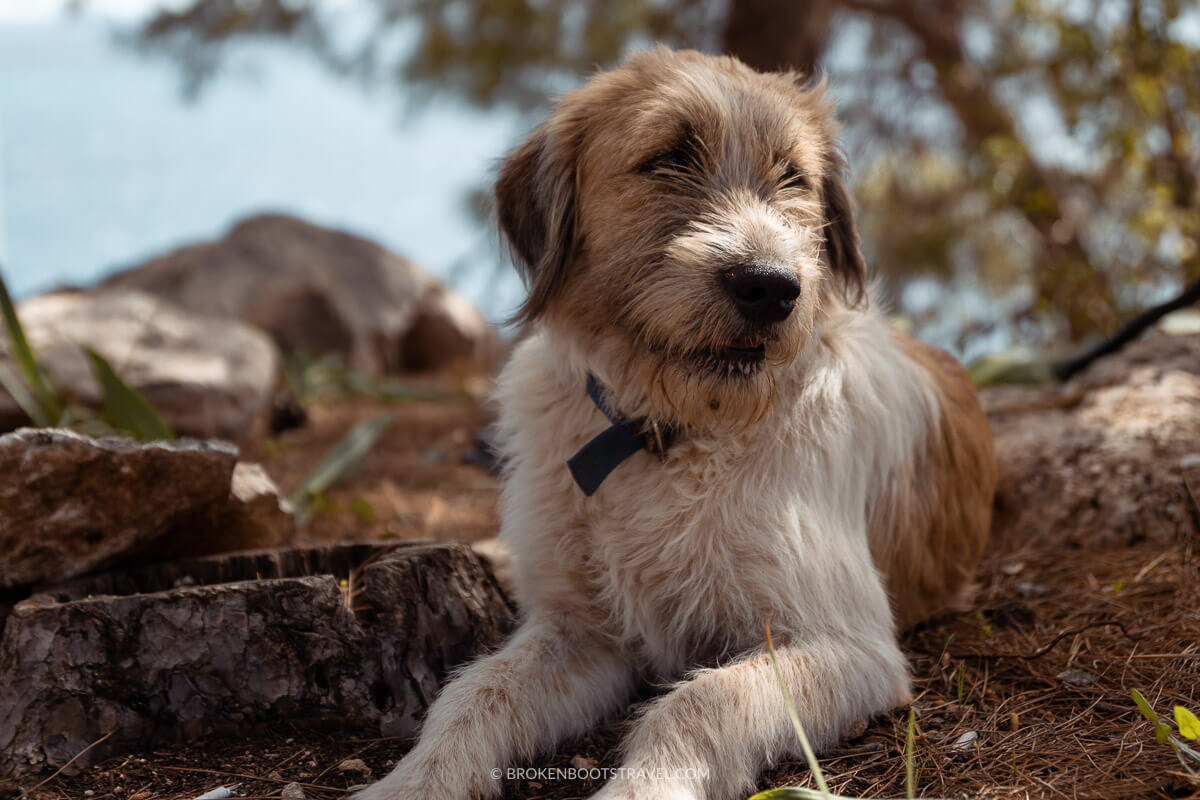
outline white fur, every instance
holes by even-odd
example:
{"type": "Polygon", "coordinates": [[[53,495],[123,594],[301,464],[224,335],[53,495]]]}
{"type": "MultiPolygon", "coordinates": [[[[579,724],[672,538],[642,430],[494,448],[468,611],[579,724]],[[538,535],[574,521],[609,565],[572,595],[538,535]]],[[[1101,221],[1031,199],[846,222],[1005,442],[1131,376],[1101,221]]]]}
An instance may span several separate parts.
{"type": "Polygon", "coordinates": [[[501,538],[516,556],[518,598],[526,620],[506,647],[466,668],[431,707],[420,743],[387,778],[358,795],[361,800],[457,800],[495,795],[501,784],[489,772],[532,758],[621,708],[639,679],[676,682],[639,717],[625,745],[624,767],[707,770],[708,778],[616,779],[596,797],[726,800],[747,795],[764,765],[798,748],[764,646],[764,622],[769,616],[787,681],[808,734],[817,747],[831,745],[856,721],[906,702],[910,685],[881,577],[868,550],[867,514],[895,473],[910,465],[939,420],[929,376],[904,355],[878,312],[838,307],[824,313],[800,357],[777,372],[777,397],[767,417],[735,433],[687,435],[662,458],[642,451],[621,465],[589,499],[574,485],[564,462],[608,423],[584,393],[588,369],[626,396],[620,364],[572,346],[566,331],[537,331],[520,345],[499,380],[500,427],[509,464],[503,495],[501,538]]]}

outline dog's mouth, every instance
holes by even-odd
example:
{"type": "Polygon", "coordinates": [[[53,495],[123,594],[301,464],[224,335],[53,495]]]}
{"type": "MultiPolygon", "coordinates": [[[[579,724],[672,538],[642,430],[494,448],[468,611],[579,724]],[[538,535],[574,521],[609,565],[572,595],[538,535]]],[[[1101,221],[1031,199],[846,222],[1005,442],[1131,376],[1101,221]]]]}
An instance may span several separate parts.
{"type": "Polygon", "coordinates": [[[699,351],[693,354],[692,361],[703,370],[725,378],[749,378],[754,376],[763,365],[766,359],[766,341],[761,337],[745,336],[732,339],[719,348],[699,351]]]}
{"type": "Polygon", "coordinates": [[[736,363],[758,364],[764,360],[766,354],[765,343],[764,339],[753,337],[742,337],[731,341],[715,353],[720,359],[736,363]]]}

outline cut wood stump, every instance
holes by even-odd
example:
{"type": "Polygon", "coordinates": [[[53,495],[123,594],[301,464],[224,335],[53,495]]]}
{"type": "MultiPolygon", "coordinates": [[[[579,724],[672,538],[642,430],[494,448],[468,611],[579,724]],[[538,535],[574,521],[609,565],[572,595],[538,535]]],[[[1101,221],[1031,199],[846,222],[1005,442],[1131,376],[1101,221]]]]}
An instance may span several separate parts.
{"type": "Polygon", "coordinates": [[[280,721],[410,737],[448,671],[502,640],[513,627],[515,609],[471,549],[459,544],[405,543],[397,545],[354,545],[256,552],[204,558],[91,577],[60,584],[15,605],[0,641],[0,775],[13,775],[63,765],[95,743],[69,766],[73,772],[116,754],[210,733],[244,734],[250,726],[280,721]]]}

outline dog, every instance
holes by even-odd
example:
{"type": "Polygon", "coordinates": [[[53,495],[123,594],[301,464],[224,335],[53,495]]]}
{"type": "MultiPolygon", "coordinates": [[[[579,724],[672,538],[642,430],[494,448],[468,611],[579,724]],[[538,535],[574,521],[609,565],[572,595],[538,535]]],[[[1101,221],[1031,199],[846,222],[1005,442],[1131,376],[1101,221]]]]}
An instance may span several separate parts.
{"type": "Polygon", "coordinates": [[[725,800],[749,795],[762,768],[799,750],[763,634],[769,617],[781,672],[814,747],[832,746],[855,723],[908,702],[911,683],[897,634],[955,599],[968,584],[987,541],[996,474],[989,426],[965,372],[952,357],[892,329],[871,301],[830,103],[822,87],[789,74],[759,74],[732,58],[661,49],[640,53],[561,98],[551,116],[502,166],[496,188],[499,221],[530,289],[518,315],[528,331],[498,378],[499,437],[505,461],[500,537],[515,557],[516,592],[524,620],[506,645],[458,673],[430,708],[418,743],[385,779],[359,793],[358,800],[463,800],[497,795],[504,769],[588,730],[649,682],[669,685],[638,714],[623,745],[623,765],[594,797],[610,800],[725,800]]]}

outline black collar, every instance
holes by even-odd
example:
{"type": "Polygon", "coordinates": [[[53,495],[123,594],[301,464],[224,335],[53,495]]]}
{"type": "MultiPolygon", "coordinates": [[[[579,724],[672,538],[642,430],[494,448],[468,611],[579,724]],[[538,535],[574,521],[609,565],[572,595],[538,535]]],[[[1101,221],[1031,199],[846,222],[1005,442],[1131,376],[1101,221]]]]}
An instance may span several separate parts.
{"type": "Polygon", "coordinates": [[[650,422],[647,417],[627,419],[614,412],[603,399],[604,388],[593,374],[588,372],[586,387],[589,398],[612,424],[588,442],[568,460],[567,465],[575,481],[587,496],[593,495],[610,473],[631,456],[643,449],[663,456],[677,434],[673,427],[663,427],[650,422]]]}

